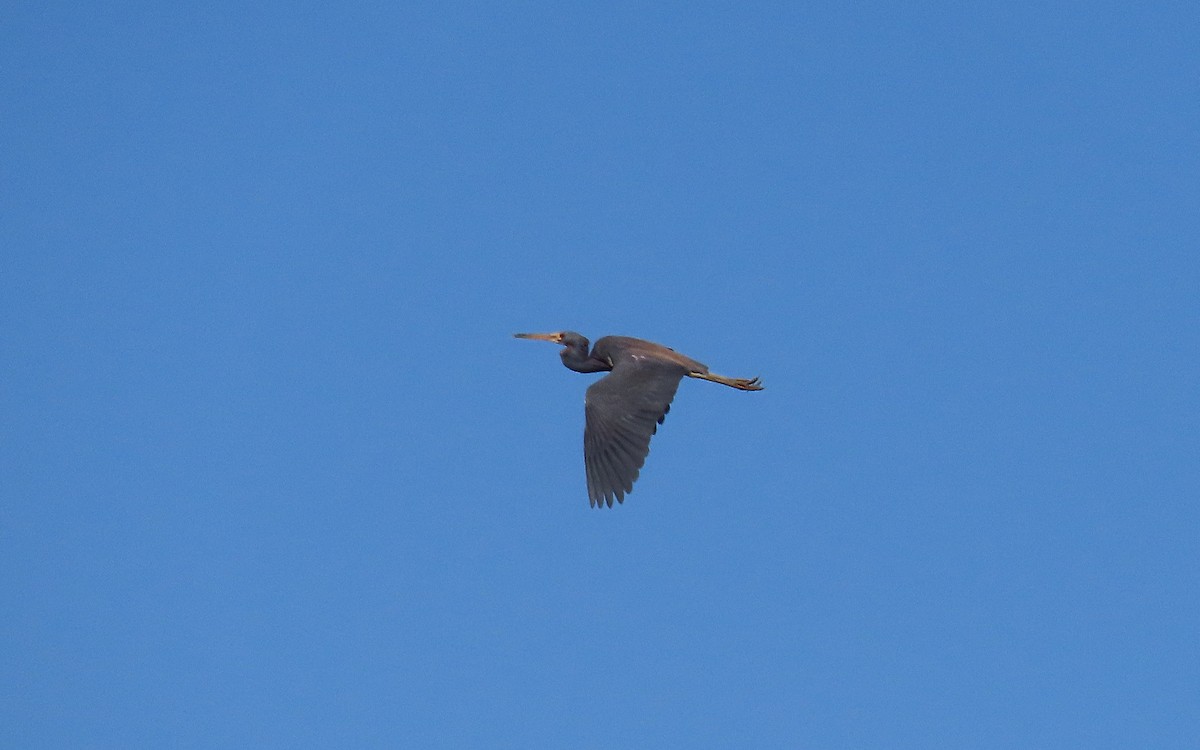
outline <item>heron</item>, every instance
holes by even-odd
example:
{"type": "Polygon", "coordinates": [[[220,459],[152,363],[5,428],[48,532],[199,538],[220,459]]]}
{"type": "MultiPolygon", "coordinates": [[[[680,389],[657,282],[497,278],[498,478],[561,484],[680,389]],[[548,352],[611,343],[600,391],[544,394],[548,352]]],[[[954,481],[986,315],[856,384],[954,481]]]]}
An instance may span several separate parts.
{"type": "Polygon", "coordinates": [[[562,346],[560,357],[567,368],[580,373],[610,373],[587,388],[585,399],[584,455],[589,502],[592,507],[612,507],[614,502],[623,503],[625,494],[630,493],[648,454],[651,437],[663,422],[679,385],[685,376],[716,383],[744,391],[763,390],[759,378],[731,378],[711,373],[707,366],[666,346],[642,339],[623,336],[606,336],[597,340],[589,353],[589,340],[575,331],[561,331],[553,333],[517,333],[513,337],[553,342],[562,346]]]}

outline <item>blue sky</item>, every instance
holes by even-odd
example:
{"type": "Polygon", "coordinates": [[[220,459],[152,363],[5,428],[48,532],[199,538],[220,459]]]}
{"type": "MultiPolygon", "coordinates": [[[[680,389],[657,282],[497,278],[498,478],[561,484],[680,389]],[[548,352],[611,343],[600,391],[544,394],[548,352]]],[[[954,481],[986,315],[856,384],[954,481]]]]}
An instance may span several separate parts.
{"type": "Polygon", "coordinates": [[[840,4],[522,4],[38,4],[6,8],[0,28],[0,414],[0,746],[25,748],[408,747],[1185,748],[1200,734],[1200,396],[1200,76],[1194,3],[927,3],[878,9],[840,4]],[[583,389],[594,379],[564,370],[551,345],[511,339],[511,333],[566,329],[660,340],[728,375],[763,377],[760,394],[686,381],[625,506],[588,509],[581,451],[583,389]]]}

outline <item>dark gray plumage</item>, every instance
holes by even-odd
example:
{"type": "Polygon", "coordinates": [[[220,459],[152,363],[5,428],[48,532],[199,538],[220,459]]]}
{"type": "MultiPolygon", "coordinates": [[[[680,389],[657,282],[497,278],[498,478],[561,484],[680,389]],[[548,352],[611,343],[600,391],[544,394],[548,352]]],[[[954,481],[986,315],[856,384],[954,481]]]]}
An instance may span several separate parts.
{"type": "Polygon", "coordinates": [[[612,506],[614,499],[620,504],[631,490],[648,455],[650,439],[667,414],[680,382],[685,376],[707,380],[747,391],[763,389],[758,379],[729,378],[710,373],[706,365],[659,344],[631,337],[609,336],[599,339],[589,353],[587,339],[574,331],[544,334],[515,334],[516,337],[550,341],[564,346],[560,354],[565,366],[580,373],[610,372],[587,389],[585,400],[584,454],[589,500],[592,506],[612,506]]]}

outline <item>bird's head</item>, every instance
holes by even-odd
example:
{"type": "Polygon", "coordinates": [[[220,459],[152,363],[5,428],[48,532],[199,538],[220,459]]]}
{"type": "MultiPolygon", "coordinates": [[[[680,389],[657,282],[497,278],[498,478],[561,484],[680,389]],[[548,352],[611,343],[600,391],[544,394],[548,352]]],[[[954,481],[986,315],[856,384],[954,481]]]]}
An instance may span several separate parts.
{"type": "Polygon", "coordinates": [[[514,334],[514,337],[519,338],[547,341],[565,346],[569,349],[581,349],[586,352],[589,343],[588,339],[580,334],[573,331],[562,331],[551,333],[522,333],[514,334]]]}
{"type": "Polygon", "coordinates": [[[591,358],[589,354],[589,339],[573,331],[563,331],[552,333],[522,333],[513,335],[520,338],[548,341],[559,344],[564,347],[560,352],[560,357],[567,368],[579,372],[589,373],[603,371],[611,369],[611,363],[598,360],[591,358]]]}

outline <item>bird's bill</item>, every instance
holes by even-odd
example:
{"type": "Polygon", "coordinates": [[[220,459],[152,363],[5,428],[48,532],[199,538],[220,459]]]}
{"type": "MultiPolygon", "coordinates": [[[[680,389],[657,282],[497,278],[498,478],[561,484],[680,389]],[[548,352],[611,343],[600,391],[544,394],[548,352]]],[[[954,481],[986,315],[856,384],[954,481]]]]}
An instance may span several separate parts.
{"type": "Polygon", "coordinates": [[[553,333],[520,333],[514,334],[514,338],[520,338],[547,341],[555,343],[561,343],[563,339],[563,335],[560,331],[553,333]]]}

